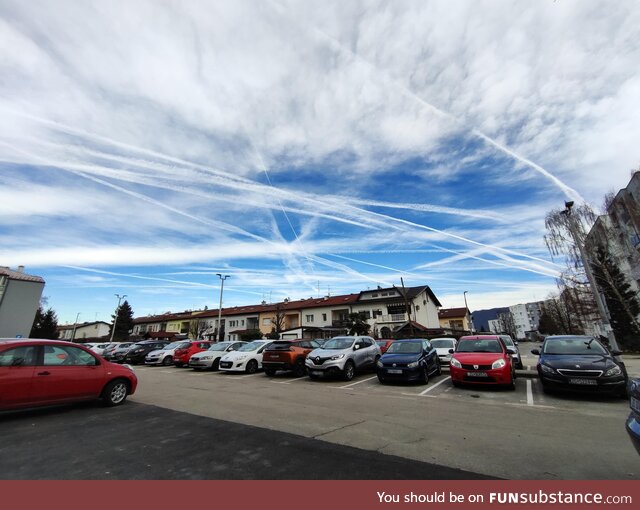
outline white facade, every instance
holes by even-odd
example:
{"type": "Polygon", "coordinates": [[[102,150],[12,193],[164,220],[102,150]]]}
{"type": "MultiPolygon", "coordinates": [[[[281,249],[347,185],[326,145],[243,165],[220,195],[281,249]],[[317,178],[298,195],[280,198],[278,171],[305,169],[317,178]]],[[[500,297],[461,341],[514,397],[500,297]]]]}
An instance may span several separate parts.
{"type": "Polygon", "coordinates": [[[63,340],[79,340],[87,338],[99,338],[108,336],[110,331],[110,325],[104,322],[95,322],[91,323],[85,323],[77,324],[74,335],[74,327],[71,325],[66,326],[62,329],[61,329],[59,338],[63,340]]]}
{"type": "Polygon", "coordinates": [[[42,278],[25,274],[22,266],[16,271],[12,270],[7,267],[0,267],[0,337],[29,337],[40,301],[45,282],[42,278]]]}

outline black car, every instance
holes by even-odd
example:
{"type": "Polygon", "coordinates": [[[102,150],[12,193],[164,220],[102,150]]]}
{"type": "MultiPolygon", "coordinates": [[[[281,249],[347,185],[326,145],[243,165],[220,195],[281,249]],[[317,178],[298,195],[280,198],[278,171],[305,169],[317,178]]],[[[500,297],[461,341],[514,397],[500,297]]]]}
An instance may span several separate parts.
{"type": "Polygon", "coordinates": [[[145,358],[148,353],[154,350],[162,349],[171,342],[166,341],[151,340],[146,340],[134,344],[126,353],[122,362],[135,365],[136,364],[145,362],[145,358]]]}
{"type": "Polygon", "coordinates": [[[515,368],[520,370],[523,369],[523,365],[522,360],[518,346],[518,342],[513,340],[510,335],[499,335],[507,347],[507,348],[511,348],[516,352],[512,356],[513,363],[515,368]]]}
{"type": "Polygon", "coordinates": [[[595,338],[588,336],[566,335],[568,336],[547,336],[540,350],[534,349],[532,353],[540,356],[537,366],[537,370],[545,393],[554,389],[561,389],[588,392],[605,392],[626,397],[627,373],[623,362],[619,360],[620,351],[609,351],[595,338]]]}
{"type": "Polygon", "coordinates": [[[436,350],[427,339],[405,339],[394,341],[380,358],[377,363],[377,377],[381,383],[393,381],[420,381],[427,384],[431,375],[441,375],[440,361],[436,350]]]}
{"type": "Polygon", "coordinates": [[[626,423],[626,429],[638,453],[640,454],[640,379],[633,379],[629,385],[629,397],[630,395],[629,403],[631,411],[626,423]]]}

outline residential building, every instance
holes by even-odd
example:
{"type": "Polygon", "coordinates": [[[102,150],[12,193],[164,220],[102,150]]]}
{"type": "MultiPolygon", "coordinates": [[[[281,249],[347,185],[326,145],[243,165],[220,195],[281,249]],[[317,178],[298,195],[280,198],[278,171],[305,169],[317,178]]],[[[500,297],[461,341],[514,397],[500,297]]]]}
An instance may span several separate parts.
{"type": "Polygon", "coordinates": [[[464,307],[456,308],[440,309],[438,313],[439,325],[443,328],[458,332],[469,333],[473,331],[471,313],[468,308],[464,307]]]}
{"type": "Polygon", "coordinates": [[[19,266],[16,271],[6,267],[0,267],[0,337],[29,337],[40,302],[45,283],[43,278],[25,273],[23,266],[19,266]]]}
{"type": "Polygon", "coordinates": [[[75,324],[71,324],[60,326],[58,329],[60,339],[68,341],[77,341],[82,340],[108,338],[110,331],[110,324],[102,321],[98,321],[94,322],[86,322],[75,324]]]}

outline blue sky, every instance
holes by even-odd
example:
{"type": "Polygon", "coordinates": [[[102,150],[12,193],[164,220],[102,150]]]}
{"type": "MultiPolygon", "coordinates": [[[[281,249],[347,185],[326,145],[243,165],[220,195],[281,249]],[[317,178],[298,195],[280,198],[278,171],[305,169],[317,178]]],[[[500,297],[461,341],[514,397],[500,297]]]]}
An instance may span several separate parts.
{"type": "Polygon", "coordinates": [[[0,263],[45,277],[45,294],[62,321],[108,319],[120,294],[126,294],[137,315],[218,306],[219,273],[229,274],[223,299],[226,306],[360,291],[376,285],[430,285],[445,307],[463,306],[465,290],[472,310],[543,299],[554,290],[559,261],[552,261],[543,242],[545,214],[568,199],[588,202],[598,209],[606,192],[624,187],[638,162],[640,91],[638,35],[640,12],[636,2],[555,1],[527,2],[338,2],[275,1],[263,2],[23,2],[3,0],[0,7],[0,263]]]}

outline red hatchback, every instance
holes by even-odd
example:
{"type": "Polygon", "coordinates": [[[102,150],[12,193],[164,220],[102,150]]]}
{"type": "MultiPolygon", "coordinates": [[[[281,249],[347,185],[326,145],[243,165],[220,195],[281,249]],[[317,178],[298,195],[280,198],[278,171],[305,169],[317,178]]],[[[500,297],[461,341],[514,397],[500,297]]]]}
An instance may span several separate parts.
{"type": "Polygon", "coordinates": [[[450,373],[454,387],[466,384],[503,385],[515,390],[515,368],[512,361],[512,354],[500,337],[495,335],[462,336],[458,341],[455,352],[451,350],[452,355],[450,365],[450,373]]]}
{"type": "Polygon", "coordinates": [[[120,365],[106,361],[102,357],[82,346],[62,341],[29,339],[25,340],[7,339],[0,339],[0,410],[66,403],[76,401],[102,398],[106,405],[113,406],[122,404],[127,396],[135,392],[137,385],[137,378],[132,369],[125,365],[120,365]]]}
{"type": "Polygon", "coordinates": [[[183,345],[185,345],[184,347],[182,346],[174,351],[174,364],[176,367],[180,367],[188,365],[190,357],[194,354],[208,349],[211,347],[212,343],[209,341],[193,341],[183,345]]]}

